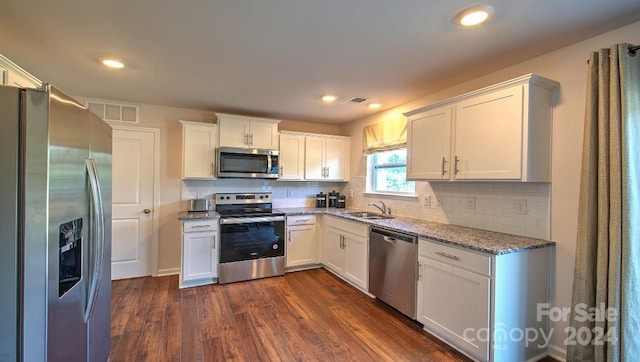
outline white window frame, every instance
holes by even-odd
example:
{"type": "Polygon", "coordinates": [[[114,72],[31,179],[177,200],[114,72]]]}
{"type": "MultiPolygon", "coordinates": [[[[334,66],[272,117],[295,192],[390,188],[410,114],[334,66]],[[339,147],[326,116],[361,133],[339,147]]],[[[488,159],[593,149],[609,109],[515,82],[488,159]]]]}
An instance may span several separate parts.
{"type": "Polygon", "coordinates": [[[385,195],[416,197],[416,186],[414,181],[410,181],[413,185],[413,191],[403,192],[404,191],[399,191],[377,190],[375,187],[375,169],[380,168],[405,167],[405,180],[406,178],[406,163],[383,164],[383,166],[376,166],[373,161],[374,160],[375,152],[366,156],[367,160],[367,173],[366,178],[367,186],[367,190],[366,194],[385,195]]]}

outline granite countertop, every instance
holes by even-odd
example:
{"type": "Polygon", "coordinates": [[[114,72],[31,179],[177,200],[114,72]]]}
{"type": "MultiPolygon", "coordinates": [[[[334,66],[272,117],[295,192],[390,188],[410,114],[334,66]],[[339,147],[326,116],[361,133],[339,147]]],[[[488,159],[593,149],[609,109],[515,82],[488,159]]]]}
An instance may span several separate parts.
{"type": "Polygon", "coordinates": [[[445,243],[495,255],[505,254],[556,245],[551,241],[472,228],[401,217],[395,217],[391,219],[380,219],[368,220],[349,215],[346,213],[363,210],[349,209],[323,208],[278,208],[277,210],[283,212],[287,215],[324,214],[337,216],[374,226],[407,233],[420,237],[427,238],[445,243]]]}
{"type": "Polygon", "coordinates": [[[209,219],[214,219],[219,218],[219,214],[218,213],[214,211],[198,212],[191,212],[183,211],[178,214],[178,218],[181,220],[188,220],[209,219]]]}

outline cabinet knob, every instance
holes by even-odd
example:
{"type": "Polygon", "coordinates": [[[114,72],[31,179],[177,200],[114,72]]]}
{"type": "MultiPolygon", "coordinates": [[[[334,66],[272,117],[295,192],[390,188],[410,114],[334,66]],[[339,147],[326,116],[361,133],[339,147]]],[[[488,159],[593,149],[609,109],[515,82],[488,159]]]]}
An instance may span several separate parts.
{"type": "Polygon", "coordinates": [[[146,214],[152,213],[151,212],[151,210],[149,209],[145,209],[142,211],[146,214]]]}

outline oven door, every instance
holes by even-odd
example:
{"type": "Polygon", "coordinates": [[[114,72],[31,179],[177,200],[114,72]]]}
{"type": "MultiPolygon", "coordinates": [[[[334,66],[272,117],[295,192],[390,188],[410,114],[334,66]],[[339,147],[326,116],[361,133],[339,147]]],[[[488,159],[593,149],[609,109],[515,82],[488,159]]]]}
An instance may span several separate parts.
{"type": "Polygon", "coordinates": [[[220,220],[221,243],[220,248],[220,263],[248,260],[272,257],[284,256],[285,224],[285,216],[255,216],[253,217],[222,217],[220,220]]]}

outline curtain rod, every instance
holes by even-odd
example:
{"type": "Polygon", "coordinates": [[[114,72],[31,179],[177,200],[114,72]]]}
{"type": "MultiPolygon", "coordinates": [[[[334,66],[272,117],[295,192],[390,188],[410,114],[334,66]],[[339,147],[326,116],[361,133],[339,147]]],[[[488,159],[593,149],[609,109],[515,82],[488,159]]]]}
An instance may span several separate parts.
{"type": "Polygon", "coordinates": [[[636,46],[632,46],[634,47],[629,46],[628,48],[628,52],[631,56],[635,56],[637,51],[640,50],[640,45],[636,46]]]}

